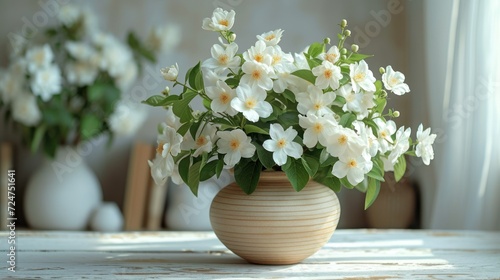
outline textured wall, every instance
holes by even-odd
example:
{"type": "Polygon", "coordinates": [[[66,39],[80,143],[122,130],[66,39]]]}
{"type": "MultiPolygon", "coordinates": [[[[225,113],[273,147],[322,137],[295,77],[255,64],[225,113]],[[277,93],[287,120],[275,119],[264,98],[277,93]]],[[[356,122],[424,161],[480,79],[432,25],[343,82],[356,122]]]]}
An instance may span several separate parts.
{"type": "MultiPolygon", "coordinates": [[[[176,52],[162,56],[159,64],[153,67],[153,73],[161,67],[178,62],[182,73],[199,60],[205,60],[210,54],[209,50],[212,44],[217,42],[215,34],[201,29],[201,22],[204,17],[210,16],[214,7],[233,8],[236,12],[235,30],[240,51],[249,47],[256,41],[255,35],[279,28],[286,30],[280,44],[285,52],[297,52],[311,42],[319,41],[328,36],[335,40],[338,24],[342,18],[346,18],[355,38],[362,47],[360,52],[375,54],[369,63],[375,73],[380,66],[392,65],[394,69],[406,72],[408,60],[405,17],[408,12],[405,3],[398,0],[344,1],[311,0],[307,1],[224,0],[208,1],[187,0],[179,1],[129,1],[110,0],[77,2],[94,10],[99,19],[101,28],[120,37],[125,36],[127,30],[132,29],[145,35],[151,26],[166,23],[177,23],[182,29],[183,38],[176,52]]],[[[161,110],[149,108],[149,117],[147,122],[134,137],[117,140],[111,149],[105,149],[103,140],[98,144],[87,159],[91,166],[96,172],[103,186],[105,200],[113,200],[121,205],[130,145],[134,140],[155,141],[156,125],[163,117],[161,110]]],[[[7,36],[9,32],[20,30],[27,21],[33,22],[34,16],[44,10],[42,6],[46,6],[50,1],[45,0],[35,1],[14,1],[0,0],[0,65],[4,68],[8,59],[9,42],[7,36]]],[[[350,192],[344,207],[341,225],[348,227],[363,226],[362,216],[362,196],[350,192]]],[[[40,158],[29,155],[24,149],[18,147],[17,166],[21,188],[40,158]]],[[[405,97],[390,101],[389,106],[393,105],[410,117],[409,99],[405,97]]],[[[0,122],[0,140],[9,139],[15,141],[14,135],[0,122]]],[[[160,81],[149,95],[159,92],[168,83],[160,81]]],[[[400,120],[400,124],[408,124],[410,119],[403,116],[400,120]]],[[[417,81],[407,80],[410,87],[417,81]]]]}

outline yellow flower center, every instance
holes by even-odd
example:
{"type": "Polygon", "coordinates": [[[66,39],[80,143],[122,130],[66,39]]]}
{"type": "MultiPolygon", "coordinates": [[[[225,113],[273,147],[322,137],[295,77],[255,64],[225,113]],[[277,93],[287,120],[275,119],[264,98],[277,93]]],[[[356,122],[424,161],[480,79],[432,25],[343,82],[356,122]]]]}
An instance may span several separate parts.
{"type": "Polygon", "coordinates": [[[281,56],[277,55],[275,55],[273,56],[272,65],[274,65],[278,64],[281,60],[281,56]]]}
{"type": "Polygon", "coordinates": [[[275,38],[276,38],[275,34],[271,34],[267,36],[266,35],[265,40],[269,41],[275,38]]]}
{"type": "Polygon", "coordinates": [[[344,135],[341,135],[338,139],[338,143],[342,145],[345,145],[347,142],[348,138],[347,136],[343,134],[344,135]]]}
{"type": "Polygon", "coordinates": [[[236,150],[239,148],[240,144],[240,142],[238,140],[234,139],[230,141],[230,146],[231,150],[235,151],[236,150]]]}
{"type": "Polygon", "coordinates": [[[263,59],[264,59],[263,55],[259,53],[260,54],[256,54],[254,57],[255,61],[261,63],[262,63],[263,59]]]}
{"type": "Polygon", "coordinates": [[[350,168],[354,168],[358,165],[357,164],[356,160],[352,159],[348,161],[347,166],[350,168]]]}
{"type": "Polygon", "coordinates": [[[337,55],[333,53],[329,54],[326,54],[326,60],[332,63],[334,63],[337,57],[337,55]]]}
{"type": "Polygon", "coordinates": [[[161,155],[163,153],[164,149],[164,143],[159,143],[156,149],[156,152],[161,155]]]}
{"type": "Polygon", "coordinates": [[[261,77],[261,72],[257,70],[254,70],[251,75],[254,80],[259,80],[261,77]]]}
{"type": "Polygon", "coordinates": [[[285,147],[287,143],[285,139],[282,139],[278,140],[277,144],[279,148],[283,148],[285,147]]]}
{"type": "Polygon", "coordinates": [[[389,80],[390,87],[391,86],[393,86],[398,84],[398,79],[397,79],[393,77],[389,80]]]}
{"type": "Polygon", "coordinates": [[[45,56],[44,53],[45,52],[40,52],[42,51],[38,52],[37,52],[34,58],[34,59],[38,64],[42,64],[45,56]]]}
{"type": "Polygon", "coordinates": [[[365,74],[363,73],[357,73],[354,77],[354,81],[359,82],[363,81],[365,78],[365,74]]]}
{"type": "Polygon", "coordinates": [[[229,21],[226,19],[221,19],[220,21],[219,19],[219,24],[224,26],[227,27],[229,26],[229,21]]]}
{"type": "Polygon", "coordinates": [[[226,104],[230,101],[230,97],[228,93],[226,92],[222,92],[219,97],[220,102],[225,105],[226,104]]]}
{"type": "Polygon", "coordinates": [[[330,79],[333,75],[333,74],[332,70],[328,69],[327,68],[324,72],[324,76],[328,79],[330,79]]]}
{"type": "Polygon", "coordinates": [[[321,103],[315,103],[313,107],[315,110],[319,110],[323,107],[321,103]]]}
{"type": "Polygon", "coordinates": [[[256,101],[253,99],[250,99],[246,100],[245,104],[248,109],[253,109],[256,105],[256,101]]]}
{"type": "Polygon", "coordinates": [[[323,131],[323,125],[320,123],[316,123],[313,128],[316,133],[319,133],[323,131]]]}
{"type": "Polygon", "coordinates": [[[219,64],[224,65],[226,65],[229,59],[227,55],[225,54],[223,54],[219,56],[218,59],[219,64]]]}
{"type": "Polygon", "coordinates": [[[196,145],[200,147],[201,146],[205,145],[207,143],[207,139],[203,136],[199,136],[201,137],[198,137],[196,141],[196,145]]]}
{"type": "Polygon", "coordinates": [[[382,138],[386,138],[388,135],[387,131],[384,130],[380,132],[381,139],[382,138]]]}

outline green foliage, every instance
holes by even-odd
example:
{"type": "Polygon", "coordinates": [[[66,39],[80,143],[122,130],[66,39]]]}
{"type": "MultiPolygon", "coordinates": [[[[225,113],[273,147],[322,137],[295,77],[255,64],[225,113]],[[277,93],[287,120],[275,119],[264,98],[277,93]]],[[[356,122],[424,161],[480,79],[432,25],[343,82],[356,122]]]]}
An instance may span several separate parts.
{"type": "Polygon", "coordinates": [[[282,168],[293,187],[296,191],[300,191],[305,187],[309,180],[309,176],[308,172],[306,168],[303,164],[302,159],[296,159],[289,157],[286,163],[282,168]]]}
{"type": "Polygon", "coordinates": [[[246,194],[250,194],[254,192],[257,186],[262,168],[262,164],[258,161],[253,161],[250,159],[242,159],[239,163],[235,165],[234,170],[235,181],[246,194]]]}

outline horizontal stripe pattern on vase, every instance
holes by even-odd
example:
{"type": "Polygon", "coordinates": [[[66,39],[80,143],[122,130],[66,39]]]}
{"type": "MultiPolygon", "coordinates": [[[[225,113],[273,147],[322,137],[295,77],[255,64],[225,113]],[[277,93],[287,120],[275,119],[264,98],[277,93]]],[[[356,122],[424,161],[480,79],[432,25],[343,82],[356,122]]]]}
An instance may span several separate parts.
{"type": "Polygon", "coordinates": [[[296,192],[283,172],[262,172],[260,181],[255,192],[250,195],[245,194],[238,185],[234,183],[224,188],[217,194],[212,203],[210,213],[210,218],[214,231],[223,244],[236,254],[252,263],[271,264],[290,264],[299,262],[315,253],[329,240],[338,223],[340,215],[340,206],[336,194],[326,187],[311,180],[302,191],[296,192]]]}

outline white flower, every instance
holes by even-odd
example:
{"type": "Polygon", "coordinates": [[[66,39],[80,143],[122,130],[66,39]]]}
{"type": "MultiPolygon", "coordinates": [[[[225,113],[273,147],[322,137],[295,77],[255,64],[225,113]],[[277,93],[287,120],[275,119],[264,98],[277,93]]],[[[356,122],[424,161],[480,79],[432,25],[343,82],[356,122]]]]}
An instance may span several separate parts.
{"type": "Polygon", "coordinates": [[[334,165],[332,169],[332,174],[338,178],[343,178],[347,176],[349,183],[354,186],[360,183],[364,180],[364,175],[370,171],[373,167],[373,163],[364,157],[360,155],[361,156],[354,157],[350,156],[346,157],[341,157],[334,165]]]}
{"type": "Polygon", "coordinates": [[[213,144],[216,140],[215,136],[217,131],[216,127],[209,123],[202,123],[199,128],[195,135],[197,136],[194,140],[190,132],[185,134],[183,142],[181,146],[182,150],[189,150],[193,149],[196,151],[192,154],[195,158],[205,152],[209,152],[213,149],[213,144]]]}
{"type": "Polygon", "coordinates": [[[178,77],[179,69],[177,62],[176,64],[169,67],[161,68],[161,70],[160,71],[164,79],[168,81],[176,81],[177,77],[178,77]]]}
{"type": "Polygon", "coordinates": [[[343,86],[339,89],[340,95],[344,97],[346,102],[342,108],[344,112],[352,112],[357,114],[357,119],[360,120],[367,117],[369,113],[368,109],[375,107],[374,96],[372,92],[364,92],[361,90],[357,92],[353,92],[351,84],[347,84],[343,86]]]}
{"type": "Polygon", "coordinates": [[[62,81],[60,69],[55,65],[50,65],[45,68],[37,70],[37,72],[35,72],[31,82],[31,88],[34,94],[41,97],[43,101],[47,101],[51,99],[52,95],[58,94],[61,90],[61,85],[62,81]]]}
{"type": "Polygon", "coordinates": [[[402,95],[410,91],[409,87],[405,82],[404,84],[405,77],[402,73],[398,71],[394,71],[391,66],[387,66],[385,72],[382,76],[382,79],[384,86],[387,90],[390,90],[397,95],[402,95]]]}
{"type": "Polygon", "coordinates": [[[360,136],[355,133],[352,129],[346,128],[339,126],[334,127],[333,132],[329,138],[326,147],[328,153],[335,157],[357,157],[365,152],[366,146],[360,136]]]}
{"type": "Polygon", "coordinates": [[[319,117],[314,114],[309,114],[305,117],[299,114],[299,125],[305,130],[303,138],[303,143],[309,148],[315,147],[318,142],[322,145],[327,146],[328,144],[328,139],[332,136],[334,127],[338,125],[333,115],[329,114],[319,117]]]}
{"type": "Polygon", "coordinates": [[[177,131],[181,126],[180,119],[180,118],[176,116],[173,112],[173,110],[169,107],[170,108],[166,108],[166,111],[165,124],[170,127],[177,131]]]}
{"type": "Polygon", "coordinates": [[[269,72],[270,68],[264,64],[252,61],[246,61],[242,66],[242,70],[245,74],[241,77],[240,84],[246,84],[252,87],[259,87],[264,90],[271,90],[273,86],[273,82],[270,77],[269,72]]]}
{"type": "Polygon", "coordinates": [[[101,69],[108,71],[111,76],[115,78],[120,76],[127,71],[126,68],[130,66],[133,56],[129,48],[124,45],[114,37],[108,35],[102,50],[101,57],[101,69]]]}
{"type": "Polygon", "coordinates": [[[267,46],[275,46],[280,42],[283,32],[283,30],[279,29],[276,30],[267,32],[260,35],[257,35],[257,39],[263,41],[266,45],[267,46]]]}
{"type": "Polygon", "coordinates": [[[96,50],[89,44],[85,42],[79,42],[67,41],[65,44],[65,48],[72,57],[76,59],[84,62],[89,63],[88,59],[89,60],[92,60],[93,58],[96,54],[96,50]]]}
{"type": "Polygon", "coordinates": [[[369,70],[368,65],[363,59],[359,63],[349,64],[350,71],[350,75],[352,86],[354,91],[357,92],[361,89],[366,91],[373,92],[376,90],[374,83],[376,81],[371,70],[369,70]]]}
{"type": "Polygon", "coordinates": [[[434,159],[434,153],[432,145],[434,142],[437,135],[435,134],[430,134],[431,130],[432,129],[428,128],[424,131],[423,130],[423,126],[424,125],[420,124],[417,131],[417,144],[415,152],[417,156],[422,158],[424,164],[428,165],[430,164],[430,160],[434,159]]]}
{"type": "Polygon", "coordinates": [[[261,118],[266,118],[270,116],[273,110],[271,106],[265,99],[267,94],[264,90],[258,87],[252,88],[245,84],[240,84],[236,89],[236,96],[231,102],[231,107],[237,111],[242,113],[249,121],[253,122],[257,122],[261,118]]]}
{"type": "Polygon", "coordinates": [[[394,145],[388,157],[388,159],[394,166],[398,161],[399,157],[404,154],[408,150],[410,146],[409,143],[409,139],[411,132],[411,128],[404,129],[404,127],[400,127],[396,133],[396,138],[394,142],[394,145]]]}
{"type": "Polygon", "coordinates": [[[321,89],[325,89],[329,87],[333,90],[335,90],[339,87],[339,83],[342,78],[341,70],[340,67],[335,65],[330,62],[325,60],[321,65],[317,66],[312,69],[312,73],[317,77],[315,83],[315,85],[321,89]]]}
{"type": "Polygon", "coordinates": [[[366,148],[366,152],[372,157],[376,156],[378,152],[379,148],[379,143],[372,130],[369,126],[366,126],[363,122],[359,121],[354,121],[353,124],[354,128],[356,129],[357,133],[360,137],[364,143],[364,145],[366,148]]]}
{"type": "Polygon", "coordinates": [[[285,53],[282,51],[280,46],[272,46],[267,48],[270,50],[268,51],[272,59],[271,61],[271,65],[275,71],[285,72],[285,71],[289,72],[293,72],[296,68],[296,67],[293,62],[293,56],[289,53],[285,53]]]}
{"type": "Polygon", "coordinates": [[[305,53],[295,53],[294,56],[295,66],[296,64],[297,69],[305,69],[309,70],[310,68],[306,58],[304,54],[305,53]]]}
{"type": "Polygon", "coordinates": [[[231,102],[236,96],[235,90],[230,88],[226,83],[222,81],[218,81],[216,86],[208,87],[206,89],[206,94],[212,99],[211,104],[211,108],[214,112],[219,113],[226,113],[231,116],[233,116],[237,113],[231,106],[231,102]]]}
{"type": "Polygon", "coordinates": [[[23,83],[22,76],[18,75],[17,75],[11,71],[7,71],[9,72],[3,73],[1,74],[0,79],[0,100],[7,104],[11,102],[20,91],[22,87],[23,83]]]}
{"type": "Polygon", "coordinates": [[[98,72],[98,68],[91,64],[84,61],[78,61],[76,62],[67,62],[65,69],[65,74],[67,79],[70,84],[75,84],[80,86],[89,85],[93,83],[97,76],[98,72]]]}
{"type": "Polygon", "coordinates": [[[141,108],[143,107],[134,106],[131,104],[127,104],[121,100],[116,106],[114,111],[110,117],[108,122],[110,127],[111,131],[119,135],[131,135],[137,131],[139,127],[143,124],[147,116],[146,112],[141,108]]]}
{"type": "Polygon", "coordinates": [[[225,154],[224,158],[224,162],[228,167],[232,167],[240,161],[242,157],[245,158],[250,158],[254,155],[256,148],[251,142],[251,138],[246,135],[242,129],[236,129],[231,131],[221,131],[217,132],[217,136],[220,138],[217,143],[219,153],[225,154]]]}
{"type": "Polygon", "coordinates": [[[216,8],[213,13],[212,18],[205,18],[203,21],[202,28],[205,30],[218,32],[219,31],[226,31],[231,29],[234,23],[235,13],[234,9],[229,12],[224,10],[220,8],[216,8]]]}
{"type": "Polygon", "coordinates": [[[203,73],[203,78],[205,86],[215,86],[218,81],[220,80],[225,81],[227,77],[224,75],[224,71],[219,69],[214,71],[209,69],[205,69],[201,72],[203,73]]]}
{"type": "Polygon", "coordinates": [[[132,60],[129,60],[120,74],[116,76],[115,82],[117,87],[121,90],[124,91],[128,89],[133,83],[136,79],[138,74],[138,67],[136,63],[132,60]]]}
{"type": "Polygon", "coordinates": [[[211,49],[211,53],[212,57],[206,60],[202,63],[202,66],[209,69],[222,70],[229,68],[233,69],[240,65],[241,59],[239,56],[235,56],[237,52],[238,48],[238,44],[234,43],[228,44],[225,48],[217,44],[214,44],[211,49]]]}
{"type": "Polygon", "coordinates": [[[26,57],[27,66],[30,73],[34,73],[41,69],[47,68],[51,63],[54,58],[53,52],[48,44],[43,45],[45,46],[37,47],[28,50],[25,57],[26,57]]]}
{"type": "Polygon", "coordinates": [[[291,72],[284,70],[286,71],[279,71],[275,72],[276,78],[273,82],[273,90],[277,93],[283,93],[289,86],[292,82],[293,81],[293,77],[297,77],[291,74],[291,72]]]}
{"type": "Polygon", "coordinates": [[[385,153],[386,152],[390,149],[390,145],[388,144],[392,144],[392,140],[391,136],[396,132],[396,125],[394,121],[390,120],[386,122],[376,116],[373,117],[377,117],[374,120],[378,127],[378,135],[377,139],[379,143],[380,147],[379,148],[381,153],[385,153]]]}
{"type": "Polygon", "coordinates": [[[265,64],[265,65],[270,66],[272,62],[272,57],[270,53],[270,49],[266,46],[265,42],[261,41],[257,41],[254,46],[250,47],[247,51],[243,53],[243,58],[244,58],[246,62],[253,62],[265,64]]]}
{"type": "Polygon", "coordinates": [[[180,43],[181,39],[181,31],[179,26],[170,24],[171,25],[158,26],[152,29],[148,37],[147,42],[150,48],[158,52],[167,52],[173,49],[180,43]]]}
{"type": "Polygon", "coordinates": [[[333,64],[337,62],[338,61],[340,57],[340,53],[338,47],[336,46],[332,46],[326,53],[322,53],[317,57],[322,60],[328,61],[333,64]]]}
{"type": "Polygon", "coordinates": [[[172,175],[175,169],[175,165],[173,157],[178,155],[181,150],[180,148],[183,138],[180,134],[178,134],[174,128],[164,125],[162,133],[158,135],[157,140],[158,145],[156,150],[157,154],[153,162],[150,161],[148,162],[151,168],[151,174],[156,184],[159,185],[165,183],[168,176],[172,175]]]}
{"type": "Polygon", "coordinates": [[[59,20],[64,26],[69,27],[73,26],[79,19],[81,14],[80,10],[75,6],[73,5],[68,4],[60,6],[58,17],[59,20]]]}
{"type": "Polygon", "coordinates": [[[334,113],[329,107],[333,102],[335,100],[336,94],[332,92],[323,93],[323,91],[317,87],[313,85],[309,85],[306,92],[301,92],[296,95],[296,99],[298,103],[297,109],[301,114],[306,115],[310,113],[315,114],[318,116],[321,116],[334,113]]]}
{"type": "Polygon", "coordinates": [[[42,116],[35,97],[31,94],[23,92],[17,94],[12,103],[12,115],[13,119],[27,126],[34,126],[38,124],[42,116]]]}
{"type": "Polygon", "coordinates": [[[287,157],[290,156],[297,159],[301,157],[303,152],[303,149],[301,145],[293,141],[299,132],[290,127],[286,130],[279,124],[271,124],[269,134],[270,132],[271,139],[264,141],[263,146],[267,151],[273,152],[273,159],[277,165],[282,166],[287,162],[287,157]]]}

